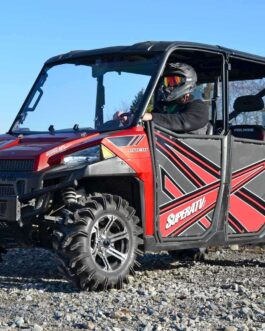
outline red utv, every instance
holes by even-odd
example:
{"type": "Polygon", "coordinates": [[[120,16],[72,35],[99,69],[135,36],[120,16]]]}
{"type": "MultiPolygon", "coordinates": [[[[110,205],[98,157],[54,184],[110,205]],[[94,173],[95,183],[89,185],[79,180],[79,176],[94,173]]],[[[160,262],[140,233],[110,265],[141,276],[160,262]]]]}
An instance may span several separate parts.
{"type": "Polygon", "coordinates": [[[239,52],[216,46],[179,42],[145,42],[129,46],[108,48],[86,51],[76,51],[54,57],[46,62],[7,134],[0,136],[0,244],[3,250],[12,247],[41,247],[54,251],[62,262],[62,269],[67,277],[80,289],[105,289],[122,286],[129,273],[133,274],[140,253],[147,251],[170,251],[176,254],[214,245],[265,243],[265,154],[263,118],[265,87],[265,58],[239,52]],[[209,129],[205,135],[172,132],[141,119],[144,113],[154,109],[157,91],[167,63],[184,62],[194,68],[198,77],[197,87],[192,97],[204,100],[209,109],[209,129]],[[115,115],[125,113],[124,119],[115,115]]]}

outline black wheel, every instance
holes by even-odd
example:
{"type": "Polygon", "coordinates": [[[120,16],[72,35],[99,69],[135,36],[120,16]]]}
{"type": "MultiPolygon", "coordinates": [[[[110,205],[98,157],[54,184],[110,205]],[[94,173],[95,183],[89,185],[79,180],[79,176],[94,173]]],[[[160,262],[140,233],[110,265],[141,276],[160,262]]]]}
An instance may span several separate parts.
{"type": "Polygon", "coordinates": [[[168,252],[172,257],[178,260],[187,260],[200,261],[204,261],[207,256],[207,252],[208,252],[206,248],[195,248],[191,249],[187,249],[177,250],[173,250],[168,252]]]}
{"type": "Polygon", "coordinates": [[[114,287],[121,288],[123,283],[128,281],[127,277],[129,273],[134,274],[134,266],[139,264],[137,258],[141,253],[141,247],[143,243],[142,236],[142,229],[139,225],[139,218],[135,216],[135,210],[129,206],[127,202],[120,197],[106,194],[100,195],[91,196],[81,204],[77,204],[71,205],[66,209],[61,212],[61,224],[54,230],[53,237],[53,247],[62,263],[64,273],[78,288],[92,290],[113,288],[114,287]]]}

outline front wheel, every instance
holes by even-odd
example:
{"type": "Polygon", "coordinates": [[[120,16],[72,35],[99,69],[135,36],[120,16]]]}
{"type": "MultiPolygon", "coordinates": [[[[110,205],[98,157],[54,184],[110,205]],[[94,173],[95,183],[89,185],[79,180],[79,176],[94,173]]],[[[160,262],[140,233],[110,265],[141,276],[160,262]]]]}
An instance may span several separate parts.
{"type": "Polygon", "coordinates": [[[105,194],[90,197],[82,204],[74,204],[65,209],[61,213],[61,222],[54,231],[53,236],[53,247],[62,263],[63,269],[65,274],[78,288],[92,290],[113,288],[114,287],[121,288],[123,283],[127,281],[127,277],[129,273],[133,274],[135,264],[138,264],[137,260],[138,256],[141,252],[141,247],[143,243],[142,236],[142,229],[139,225],[139,218],[135,216],[135,210],[129,206],[127,202],[120,197],[105,194]]]}

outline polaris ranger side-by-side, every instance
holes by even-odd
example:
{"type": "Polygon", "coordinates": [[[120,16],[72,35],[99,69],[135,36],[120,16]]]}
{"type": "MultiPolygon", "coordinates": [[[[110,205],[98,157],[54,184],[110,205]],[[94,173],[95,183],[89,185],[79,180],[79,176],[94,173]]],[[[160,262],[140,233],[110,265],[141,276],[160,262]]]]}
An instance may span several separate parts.
{"type": "Polygon", "coordinates": [[[121,287],[138,263],[138,255],[146,251],[169,251],[173,254],[211,246],[261,243],[265,243],[265,152],[263,118],[265,87],[265,58],[236,51],[217,46],[182,42],[145,42],[129,46],[115,47],[86,51],[75,51],[54,57],[46,62],[9,131],[0,137],[0,245],[2,251],[12,247],[41,247],[51,250],[59,257],[64,274],[80,289],[108,289],[114,287],[121,287]],[[206,134],[182,133],[172,132],[151,122],[142,122],[144,112],[151,112],[155,105],[160,84],[169,63],[184,63],[194,67],[198,78],[193,97],[202,99],[209,109],[209,122],[206,134]]]}

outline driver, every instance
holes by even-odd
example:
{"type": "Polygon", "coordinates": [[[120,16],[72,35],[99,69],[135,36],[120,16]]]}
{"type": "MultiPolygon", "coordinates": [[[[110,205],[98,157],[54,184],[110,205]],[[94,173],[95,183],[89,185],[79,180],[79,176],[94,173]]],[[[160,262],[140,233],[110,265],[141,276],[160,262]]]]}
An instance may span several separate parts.
{"type": "Polygon", "coordinates": [[[196,87],[197,77],[195,70],[189,65],[182,63],[169,63],[167,70],[167,74],[163,77],[163,81],[158,91],[154,109],[152,113],[145,113],[143,117],[143,121],[148,121],[153,120],[155,124],[175,132],[182,133],[206,134],[209,120],[208,117],[208,107],[202,100],[194,99],[191,94],[196,87]]]}

